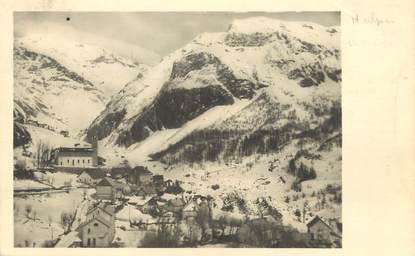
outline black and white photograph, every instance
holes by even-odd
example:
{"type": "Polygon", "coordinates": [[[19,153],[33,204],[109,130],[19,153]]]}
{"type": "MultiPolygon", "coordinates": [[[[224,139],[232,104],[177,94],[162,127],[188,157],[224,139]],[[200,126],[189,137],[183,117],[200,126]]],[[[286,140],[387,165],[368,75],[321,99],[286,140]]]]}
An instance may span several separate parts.
{"type": "Polygon", "coordinates": [[[341,13],[336,11],[308,12],[47,12],[15,11],[13,18],[13,247],[75,248],[342,248],[342,82],[341,13]]]}

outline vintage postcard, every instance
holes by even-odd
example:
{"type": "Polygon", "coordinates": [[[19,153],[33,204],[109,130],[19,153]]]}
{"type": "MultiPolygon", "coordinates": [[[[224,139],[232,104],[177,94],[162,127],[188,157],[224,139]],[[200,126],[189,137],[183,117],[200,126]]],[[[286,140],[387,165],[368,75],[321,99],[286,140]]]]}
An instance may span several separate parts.
{"type": "MultiPolygon", "coordinates": [[[[326,10],[174,10],[60,10],[42,8],[35,10],[13,10],[10,22],[9,61],[11,74],[9,116],[0,117],[9,122],[12,133],[8,175],[1,182],[8,183],[10,231],[7,235],[12,251],[48,249],[48,253],[61,250],[76,252],[85,248],[109,248],[113,252],[123,249],[168,248],[182,249],[193,254],[226,248],[246,252],[253,249],[270,253],[300,249],[306,253],[318,248],[331,255],[343,253],[345,230],[358,230],[363,224],[353,212],[368,214],[356,193],[365,186],[353,184],[370,180],[375,184],[378,178],[366,172],[363,180],[352,180],[358,169],[367,166],[357,145],[365,140],[350,139],[357,126],[373,127],[370,115],[367,124],[352,121],[361,114],[350,108],[368,96],[372,100],[382,101],[383,97],[371,89],[374,85],[362,88],[349,82],[365,74],[355,66],[344,73],[348,51],[361,47],[393,47],[395,42],[380,36],[364,40],[344,36],[344,30],[350,31],[352,26],[394,26],[397,21],[391,17],[369,14],[364,16],[340,9],[326,10]],[[343,205],[347,185],[350,192],[349,205],[343,205]],[[364,94],[354,98],[359,87],[364,94]]],[[[371,112],[372,102],[359,109],[371,112]]],[[[388,69],[380,63],[374,63],[372,68],[388,69]]],[[[403,163],[395,159],[387,163],[399,165],[403,163]]],[[[403,249],[395,255],[410,255],[403,249]]],[[[362,196],[376,196],[370,190],[362,196]]],[[[362,57],[364,63],[369,63],[370,57],[362,57]]],[[[404,201],[411,202],[411,198],[402,195],[404,201]]],[[[401,73],[409,79],[413,75],[401,73]]]]}
{"type": "Polygon", "coordinates": [[[197,12],[103,13],[15,12],[14,17],[14,247],[258,247],[337,248],[342,246],[342,184],[341,180],[342,142],[340,12],[268,13],[197,12]]]}

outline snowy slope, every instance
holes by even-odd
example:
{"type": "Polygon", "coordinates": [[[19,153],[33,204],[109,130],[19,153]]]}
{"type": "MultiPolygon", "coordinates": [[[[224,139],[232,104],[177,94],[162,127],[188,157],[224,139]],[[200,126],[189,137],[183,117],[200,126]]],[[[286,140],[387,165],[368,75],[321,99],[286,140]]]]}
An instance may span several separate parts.
{"type": "Polygon", "coordinates": [[[114,94],[120,90],[127,83],[146,71],[148,66],[144,64],[138,63],[118,55],[104,48],[98,46],[71,40],[60,35],[48,34],[37,34],[33,33],[17,39],[14,45],[24,47],[35,52],[46,55],[56,60],[64,66],[90,81],[99,89],[104,92],[104,96],[109,99],[114,94]]]}
{"type": "Polygon", "coordinates": [[[86,123],[91,121],[97,113],[103,109],[105,105],[105,98],[102,91],[96,88],[92,82],[84,78],[63,66],[53,58],[34,52],[22,47],[16,47],[14,53],[14,88],[15,116],[20,116],[20,122],[24,122],[29,120],[33,120],[39,123],[48,125],[57,131],[64,130],[68,130],[73,134],[84,128],[86,123]],[[88,111],[84,111],[87,107],[88,111]]]}
{"type": "MultiPolygon", "coordinates": [[[[31,33],[15,39],[14,44],[14,103],[14,111],[15,121],[22,123],[35,122],[57,132],[64,130],[69,131],[70,136],[76,136],[80,131],[84,130],[103,109],[110,98],[130,81],[142,76],[147,70],[148,66],[118,55],[104,48],[94,45],[72,40],[61,35],[49,33],[38,34],[31,33]]],[[[25,133],[22,131],[16,134],[20,136],[18,145],[27,141],[25,133]]]]}
{"type": "Polygon", "coordinates": [[[287,22],[261,17],[239,20],[235,20],[224,33],[205,33],[198,36],[182,48],[169,55],[142,77],[131,82],[113,98],[102,113],[96,118],[87,131],[87,140],[96,135],[109,147],[127,148],[128,152],[137,152],[141,156],[173,145],[194,131],[206,129],[230,129],[249,130],[267,127],[280,128],[288,124],[305,127],[312,129],[321,125],[329,118],[329,108],[339,103],[341,87],[340,33],[338,28],[331,28],[312,23],[294,22],[287,22]],[[221,115],[228,112],[232,114],[221,115]]]}

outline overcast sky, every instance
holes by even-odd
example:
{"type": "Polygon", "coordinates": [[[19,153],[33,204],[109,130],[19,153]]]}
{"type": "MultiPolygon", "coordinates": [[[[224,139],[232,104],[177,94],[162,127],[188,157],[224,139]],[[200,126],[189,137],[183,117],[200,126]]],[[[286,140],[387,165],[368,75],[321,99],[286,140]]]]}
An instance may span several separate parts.
{"type": "Polygon", "coordinates": [[[76,40],[95,43],[107,40],[113,42],[102,45],[110,48],[126,56],[125,48],[133,47],[137,52],[142,48],[147,49],[162,57],[183,46],[197,35],[204,32],[218,32],[225,31],[233,19],[257,16],[264,16],[293,21],[309,21],[328,26],[340,26],[340,12],[334,12],[273,13],[255,12],[244,13],[222,12],[160,12],[137,12],[133,13],[117,12],[106,13],[102,12],[14,12],[15,37],[23,36],[31,32],[42,33],[59,33],[76,40]]]}

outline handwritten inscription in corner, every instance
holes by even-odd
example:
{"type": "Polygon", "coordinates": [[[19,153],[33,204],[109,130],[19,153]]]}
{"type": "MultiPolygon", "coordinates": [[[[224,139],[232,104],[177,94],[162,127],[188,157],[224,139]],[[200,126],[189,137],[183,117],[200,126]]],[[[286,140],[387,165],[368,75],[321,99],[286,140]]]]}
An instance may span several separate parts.
{"type": "Polygon", "coordinates": [[[357,13],[356,15],[352,17],[352,23],[355,24],[373,24],[377,26],[381,26],[385,24],[391,24],[395,22],[393,19],[382,17],[377,15],[373,13],[372,12],[370,16],[359,16],[357,13]]]}

